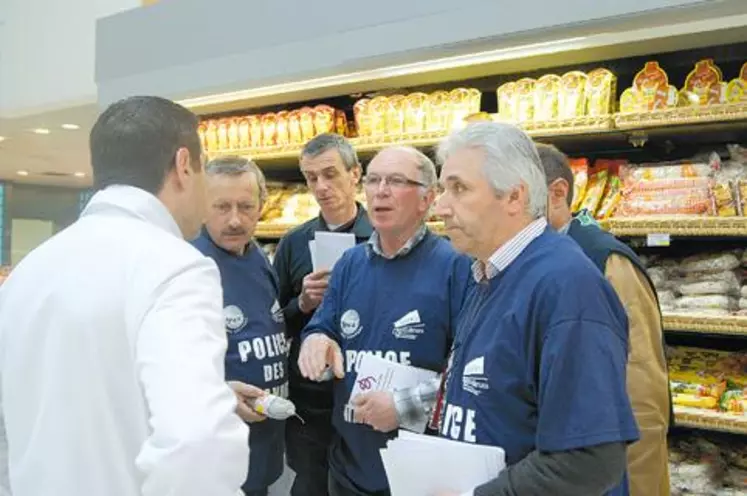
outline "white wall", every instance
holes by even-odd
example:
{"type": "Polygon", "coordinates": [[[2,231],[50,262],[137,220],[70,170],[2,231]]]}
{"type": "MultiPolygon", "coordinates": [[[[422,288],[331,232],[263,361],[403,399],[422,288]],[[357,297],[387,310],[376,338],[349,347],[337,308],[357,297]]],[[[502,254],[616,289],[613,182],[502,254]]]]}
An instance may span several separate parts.
{"type": "Polygon", "coordinates": [[[94,78],[96,19],[141,5],[139,0],[0,0],[0,118],[13,118],[96,102],[97,89],[94,78]]]}

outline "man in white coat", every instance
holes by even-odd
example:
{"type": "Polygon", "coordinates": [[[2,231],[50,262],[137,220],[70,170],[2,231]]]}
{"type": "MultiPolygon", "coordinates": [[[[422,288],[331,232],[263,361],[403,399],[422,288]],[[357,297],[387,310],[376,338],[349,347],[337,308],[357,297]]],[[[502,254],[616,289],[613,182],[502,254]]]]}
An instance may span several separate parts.
{"type": "MultiPolygon", "coordinates": [[[[99,118],[91,131],[90,146],[96,193],[77,222],[33,251],[17,266],[0,290],[0,495],[6,496],[235,496],[246,477],[248,462],[248,429],[235,413],[237,398],[224,381],[225,334],[220,281],[216,266],[183,239],[198,235],[205,208],[204,167],[194,114],[168,100],[151,97],[133,97],[111,105],[99,118]]],[[[240,392],[252,395],[252,388],[240,392]]]]}

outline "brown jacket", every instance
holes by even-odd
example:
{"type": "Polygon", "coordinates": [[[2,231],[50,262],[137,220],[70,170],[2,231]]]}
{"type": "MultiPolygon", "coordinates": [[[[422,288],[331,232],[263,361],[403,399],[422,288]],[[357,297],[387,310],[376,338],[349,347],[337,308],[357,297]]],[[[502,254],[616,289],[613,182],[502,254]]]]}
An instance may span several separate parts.
{"type": "Polygon", "coordinates": [[[624,306],[629,320],[629,358],[627,370],[627,388],[641,436],[640,440],[628,448],[628,470],[631,496],[666,496],[670,495],[667,437],[669,418],[669,387],[665,356],[663,348],[661,318],[656,298],[645,276],[624,256],[613,254],[607,260],[605,274],[624,306]]]}

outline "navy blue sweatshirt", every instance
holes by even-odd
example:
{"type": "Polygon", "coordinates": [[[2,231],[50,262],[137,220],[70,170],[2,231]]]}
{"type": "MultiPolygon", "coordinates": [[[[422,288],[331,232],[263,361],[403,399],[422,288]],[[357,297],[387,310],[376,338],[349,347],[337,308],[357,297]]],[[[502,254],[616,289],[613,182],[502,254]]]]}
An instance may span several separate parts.
{"type": "MultiPolygon", "coordinates": [[[[252,242],[242,257],[218,247],[204,231],[193,243],[196,248],[215,261],[220,272],[224,296],[224,312],[228,342],[225,364],[226,381],[235,380],[259,387],[279,396],[288,397],[288,382],[287,375],[288,359],[283,312],[277,300],[278,290],[277,276],[262,249],[252,242]]],[[[250,425],[250,465],[248,478],[243,490],[259,490],[267,487],[280,477],[283,469],[284,437],[284,422],[269,419],[250,425]]]]}
{"type": "Polygon", "coordinates": [[[395,435],[377,432],[368,426],[354,423],[344,413],[356,376],[356,365],[364,354],[370,353],[395,362],[440,372],[443,370],[457,320],[469,281],[470,259],[456,253],[448,241],[432,233],[428,233],[407,255],[389,260],[374,254],[368,245],[360,245],[347,251],[335,267],[324,300],[303,332],[303,337],[322,331],[340,344],[345,364],[345,378],[335,382],[333,420],[335,430],[330,455],[330,471],[340,483],[350,488],[372,493],[389,490],[379,451],[395,435]]]}
{"type": "MultiPolygon", "coordinates": [[[[548,453],[574,450],[607,443],[632,442],[638,440],[638,431],[626,390],[626,371],[628,343],[628,325],[625,311],[611,286],[571,239],[548,230],[536,239],[502,272],[489,281],[471,285],[461,314],[445,388],[445,401],[441,415],[440,434],[458,441],[502,447],[506,453],[506,464],[514,465],[535,450],[548,453]]],[[[628,495],[626,479],[608,495],[621,496],[628,495]]]]}

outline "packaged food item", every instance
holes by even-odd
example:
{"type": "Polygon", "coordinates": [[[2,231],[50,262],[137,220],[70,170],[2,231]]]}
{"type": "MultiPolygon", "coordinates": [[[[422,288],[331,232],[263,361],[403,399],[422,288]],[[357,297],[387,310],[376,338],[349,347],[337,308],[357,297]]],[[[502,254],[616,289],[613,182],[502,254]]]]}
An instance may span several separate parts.
{"type": "Polygon", "coordinates": [[[263,115],[261,119],[262,125],[262,147],[273,147],[276,143],[277,121],[277,115],[273,113],[268,113],[263,115]]]}
{"type": "Polygon", "coordinates": [[[559,106],[558,115],[559,119],[573,119],[583,116],[586,110],[586,91],[588,78],[587,75],[579,71],[572,71],[563,75],[561,79],[559,98],[558,102],[559,106]]]}
{"type": "Polygon", "coordinates": [[[668,76],[655,60],[647,62],[642,70],[638,72],[634,79],[633,86],[633,91],[640,93],[645,107],[646,111],[650,111],[667,108],[674,105],[677,100],[677,93],[675,88],[674,101],[672,102],[671,88],[668,80],[668,76]]]}
{"type": "Polygon", "coordinates": [[[504,121],[513,122],[517,120],[517,109],[516,86],[515,82],[510,82],[504,84],[497,89],[498,113],[500,120],[504,121]]]}
{"type": "Polygon", "coordinates": [[[641,92],[637,91],[633,88],[628,88],[621,93],[620,102],[620,113],[638,113],[646,111],[646,105],[641,92]]]}
{"type": "Polygon", "coordinates": [[[724,217],[738,216],[737,205],[733,193],[733,185],[730,183],[717,183],[712,186],[713,203],[714,202],[713,208],[717,216],[724,217]]]}
{"type": "Polygon", "coordinates": [[[738,78],[731,81],[727,84],[725,98],[727,103],[738,103],[747,100],[747,81],[740,78],[738,78]]]}
{"type": "Polygon", "coordinates": [[[232,118],[228,120],[228,149],[233,150],[240,148],[239,118],[232,118]]]}
{"type": "Polygon", "coordinates": [[[539,78],[535,83],[534,92],[534,120],[539,122],[555,120],[558,115],[558,102],[561,79],[559,75],[549,74],[539,78]]]}
{"type": "Polygon", "coordinates": [[[622,183],[618,175],[612,175],[609,179],[604,197],[595,216],[599,219],[606,219],[612,217],[622,198],[622,183]]]}
{"type": "Polygon", "coordinates": [[[589,179],[587,188],[581,206],[582,209],[586,209],[593,217],[595,215],[600,203],[607,184],[608,176],[608,172],[606,168],[595,168],[592,171],[589,179]]]}
{"type": "Polygon", "coordinates": [[[389,111],[389,101],[387,97],[383,96],[377,96],[370,101],[369,108],[369,113],[371,128],[371,134],[374,136],[384,136],[387,132],[387,118],[389,111]]]}
{"type": "Polygon", "coordinates": [[[294,110],[288,113],[288,128],[289,142],[295,145],[299,145],[304,143],[303,136],[301,129],[300,114],[300,110],[294,110]]]}
{"type": "Polygon", "coordinates": [[[726,284],[729,289],[729,293],[735,293],[739,291],[740,283],[740,279],[734,270],[725,270],[727,271],[705,272],[686,272],[683,277],[679,281],[683,284],[689,284],[703,282],[722,282],[726,284]]]}
{"type": "Polygon", "coordinates": [[[736,182],[736,188],[735,190],[737,197],[736,199],[738,208],[738,214],[741,216],[747,216],[747,180],[740,180],[736,182]]]}
{"type": "Polygon", "coordinates": [[[204,121],[199,123],[198,130],[198,135],[200,140],[201,146],[204,151],[208,151],[209,149],[207,139],[207,125],[204,121]]]}
{"type": "Polygon", "coordinates": [[[239,119],[239,148],[243,149],[247,149],[251,147],[251,129],[249,120],[246,116],[239,119]]]}
{"type": "Polygon", "coordinates": [[[405,132],[416,134],[421,133],[427,130],[428,102],[428,96],[424,93],[416,92],[407,95],[405,102],[405,132]]]}
{"type": "Polygon", "coordinates": [[[480,112],[481,106],[481,102],[482,92],[475,88],[468,89],[469,97],[469,114],[474,114],[480,112]]]}
{"type": "Polygon", "coordinates": [[[317,105],[313,110],[315,135],[327,133],[335,133],[335,109],[326,105],[317,105]]]}
{"type": "Polygon", "coordinates": [[[733,288],[727,281],[702,281],[700,282],[686,283],[678,286],[677,290],[683,295],[727,295],[733,293],[733,288]]]}
{"type": "Polygon", "coordinates": [[[472,103],[473,95],[467,88],[456,88],[449,93],[451,108],[451,125],[461,126],[466,116],[472,114],[472,103]]]}
{"type": "Polygon", "coordinates": [[[530,78],[523,78],[516,82],[515,88],[516,102],[516,120],[519,122],[527,122],[533,120],[534,112],[534,100],[535,80],[530,78]]]}
{"type": "Polygon", "coordinates": [[[732,310],[735,306],[733,299],[725,295],[699,295],[697,296],[684,296],[678,299],[676,304],[678,309],[688,310],[701,310],[710,309],[728,311],[732,310]]]}
{"type": "Polygon", "coordinates": [[[429,131],[444,131],[450,129],[451,125],[451,111],[450,98],[448,93],[444,91],[437,91],[430,94],[428,98],[428,108],[427,127],[429,131]]]}
{"type": "Polygon", "coordinates": [[[229,127],[230,123],[228,119],[221,119],[218,123],[217,136],[218,134],[218,150],[224,151],[229,149],[229,127]]]}
{"type": "Polygon", "coordinates": [[[310,107],[303,107],[299,110],[300,118],[300,122],[302,137],[304,144],[314,138],[316,134],[315,129],[315,122],[314,124],[315,115],[314,110],[310,107]]]}
{"type": "Polygon", "coordinates": [[[740,260],[732,253],[717,253],[715,254],[704,254],[688,257],[682,260],[680,267],[683,273],[698,272],[717,272],[730,271],[738,268],[741,264],[740,260]]]}
{"type": "Polygon", "coordinates": [[[361,137],[371,136],[372,132],[371,121],[369,111],[370,100],[366,98],[362,98],[354,104],[354,119],[357,127],[358,135],[361,137]]]}
{"type": "Polygon", "coordinates": [[[740,294],[741,298],[747,298],[747,285],[741,287],[740,294]]]}
{"type": "Polygon", "coordinates": [[[580,208],[586,193],[588,178],[588,160],[584,158],[577,159],[569,159],[570,166],[574,176],[573,195],[573,199],[571,208],[572,212],[577,212],[580,208]]]}
{"type": "Polygon", "coordinates": [[[674,165],[656,165],[652,166],[642,165],[628,165],[621,167],[620,174],[627,187],[632,182],[639,182],[657,180],[662,180],[686,178],[711,177],[715,171],[711,165],[704,163],[683,163],[674,165]]]}
{"type": "Polygon", "coordinates": [[[491,114],[484,112],[480,112],[473,114],[469,115],[465,118],[465,122],[469,123],[472,122],[489,122],[493,120],[491,114]]]}
{"type": "Polygon", "coordinates": [[[341,110],[335,110],[335,132],[342,136],[348,136],[348,127],[347,118],[345,112],[341,110]]]}
{"type": "Polygon", "coordinates": [[[289,123],[288,119],[289,111],[279,111],[276,115],[276,145],[281,146],[286,146],[290,143],[289,127],[289,123]]]}
{"type": "Polygon", "coordinates": [[[389,97],[388,98],[389,104],[387,112],[387,133],[391,135],[401,135],[404,133],[405,109],[405,97],[402,95],[394,95],[389,97]]]}
{"type": "Polygon", "coordinates": [[[717,82],[719,83],[713,83],[708,89],[706,105],[714,105],[727,103],[727,98],[728,84],[724,82],[717,82]]]}
{"type": "Polygon", "coordinates": [[[711,208],[711,200],[708,190],[696,189],[670,190],[667,195],[663,195],[659,192],[651,191],[631,192],[622,199],[615,213],[616,216],[625,217],[656,215],[708,215],[711,208]]]}
{"type": "Polygon", "coordinates": [[[590,116],[599,116],[611,114],[614,110],[614,106],[617,89],[617,77],[610,71],[603,68],[592,70],[588,75],[586,94],[586,114],[590,116]]]}
{"type": "Polygon", "coordinates": [[[714,86],[718,88],[717,84],[721,83],[722,78],[720,70],[715,65],[712,59],[704,59],[696,63],[694,69],[687,75],[683,89],[694,94],[698,97],[700,105],[707,105],[709,98],[709,93],[714,86]]]}
{"type": "Polygon", "coordinates": [[[674,404],[677,405],[695,408],[708,409],[714,409],[718,403],[718,399],[708,396],[702,396],[690,394],[674,394],[672,399],[674,404]]]}
{"type": "Polygon", "coordinates": [[[676,302],[676,297],[674,292],[670,290],[663,290],[661,291],[657,291],[657,295],[661,309],[674,309],[676,302]]]}
{"type": "Polygon", "coordinates": [[[747,310],[747,297],[741,297],[739,301],[739,306],[740,310],[747,310]]]}

